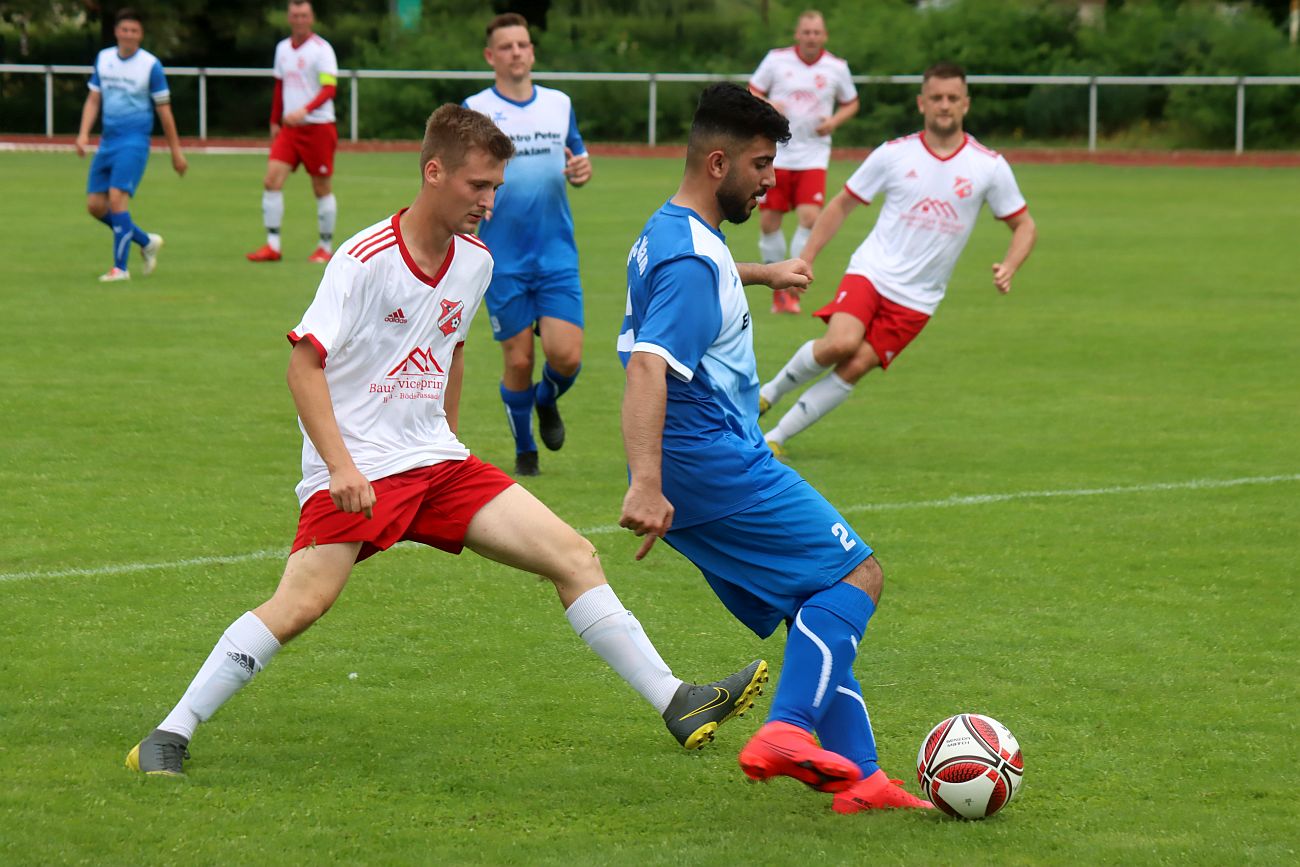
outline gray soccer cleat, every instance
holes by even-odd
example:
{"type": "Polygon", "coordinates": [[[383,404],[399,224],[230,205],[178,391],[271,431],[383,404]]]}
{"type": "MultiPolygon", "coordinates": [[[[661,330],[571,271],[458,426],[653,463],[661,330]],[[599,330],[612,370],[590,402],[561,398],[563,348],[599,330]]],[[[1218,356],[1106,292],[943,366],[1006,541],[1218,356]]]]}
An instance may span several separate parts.
{"type": "Polygon", "coordinates": [[[128,769],[150,775],[173,776],[184,776],[183,761],[191,758],[187,748],[188,740],[181,735],[160,729],[156,729],[131,750],[126,758],[125,764],[128,769]]]}
{"type": "Polygon", "coordinates": [[[678,689],[663,716],[668,729],[685,749],[692,750],[699,749],[712,740],[718,727],[734,717],[741,716],[753,707],[755,698],[762,693],[762,684],[769,680],[767,663],[761,659],[755,661],[744,669],[722,680],[706,685],[683,683],[678,689]]]}

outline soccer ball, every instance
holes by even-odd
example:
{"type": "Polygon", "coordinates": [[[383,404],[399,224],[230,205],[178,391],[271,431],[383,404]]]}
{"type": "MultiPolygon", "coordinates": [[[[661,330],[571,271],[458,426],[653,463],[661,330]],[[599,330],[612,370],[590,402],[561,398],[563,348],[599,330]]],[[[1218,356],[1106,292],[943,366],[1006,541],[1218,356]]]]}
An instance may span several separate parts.
{"type": "Polygon", "coordinates": [[[960,714],[944,720],[932,729],[921,744],[917,759],[917,776],[922,791],[940,809],[951,816],[969,819],[980,819],[993,815],[1013,799],[1020,786],[1024,770],[1022,754],[1018,741],[1006,727],[991,717],[975,714],[960,714]]]}

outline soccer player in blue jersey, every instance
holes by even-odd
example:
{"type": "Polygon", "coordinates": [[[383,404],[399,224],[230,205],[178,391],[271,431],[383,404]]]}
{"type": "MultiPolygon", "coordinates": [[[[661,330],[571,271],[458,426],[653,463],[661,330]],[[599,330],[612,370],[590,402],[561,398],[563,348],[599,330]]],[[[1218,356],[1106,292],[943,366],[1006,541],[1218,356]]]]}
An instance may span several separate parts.
{"type": "Polygon", "coordinates": [[[497,265],[486,298],[494,338],[501,343],[505,363],[500,390],[516,445],[515,475],[538,475],[538,453],[532,430],[532,413],[536,409],[541,440],[549,450],[558,450],[565,442],[565,428],[556,401],[572,386],[581,368],[584,318],[577,249],[565,185],[582,186],[590,180],[593,171],[567,94],[531,83],[534,52],[526,20],[517,13],[505,13],[489,22],[484,56],[495,72],[495,85],[466,99],[463,104],[490,117],[514,142],[517,154],[510,162],[492,214],[482,225],[479,234],[492,250],[497,265]],[[540,337],[544,360],[540,380],[534,385],[535,333],[540,337]]]}
{"type": "Polygon", "coordinates": [[[740,765],[752,780],[788,775],[821,792],[834,792],[833,808],[842,813],[894,807],[931,808],[931,804],[910,795],[879,768],[870,718],[852,669],[859,645],[880,598],[884,578],[870,546],[828,502],[793,470],[776,461],[757,425],[758,380],[745,283],[802,292],[809,280],[808,266],[799,259],[768,265],[736,265],[719,230],[722,221],[743,223],[775,180],[776,144],[789,138],[789,123],[774,107],[733,84],[716,84],[704,90],[691,127],[684,178],[676,194],[651,217],[630,251],[627,267],[628,303],[618,347],[627,375],[621,427],[631,476],[619,523],[646,538],[636,556],[642,559],[659,536],[696,565],[725,606],[756,634],[766,638],[784,621],[788,630],[783,670],[768,721],[739,753],[740,765]]]}
{"type": "Polygon", "coordinates": [[[90,91],[84,104],[76,147],[79,157],[84,157],[89,147],[89,134],[102,105],[102,133],[98,150],[92,162],[87,185],[87,209],[91,215],[111,228],[113,235],[113,267],[99,278],[103,283],[129,279],[128,258],[132,241],[142,247],[142,273],[148,275],[154,270],[163,240],[159,234],[145,232],[133,222],[128,208],[146,169],[155,110],[170,148],[173,168],[182,177],[187,169],[170,104],[170,94],[161,62],[150,52],[141,48],[143,28],[139,14],[126,8],[116,14],[114,34],[118,45],[99,52],[88,85],[90,91]]]}

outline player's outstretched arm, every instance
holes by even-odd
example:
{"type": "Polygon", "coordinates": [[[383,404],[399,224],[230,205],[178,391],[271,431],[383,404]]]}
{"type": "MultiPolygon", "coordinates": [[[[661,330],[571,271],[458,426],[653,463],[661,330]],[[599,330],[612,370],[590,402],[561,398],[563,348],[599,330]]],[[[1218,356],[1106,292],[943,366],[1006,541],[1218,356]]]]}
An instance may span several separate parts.
{"type": "Polygon", "coordinates": [[[811,269],[816,258],[824,247],[837,233],[850,212],[857,207],[859,201],[844,188],[826,206],[815,222],[810,235],[803,249],[801,255],[811,269]]]}
{"type": "Polygon", "coordinates": [[[76,140],[75,145],[78,156],[85,158],[89,145],[89,135],[95,121],[98,116],[101,103],[101,94],[97,91],[88,91],[86,100],[83,106],[79,130],[76,140]]]}
{"type": "Polygon", "coordinates": [[[634,351],[627,365],[625,394],[622,409],[622,435],[630,472],[630,485],[624,500],[619,525],[647,538],[635,556],[639,561],[648,553],[656,538],[665,535],[671,527],[674,508],[662,493],[662,440],[666,403],[666,380],[667,362],[661,357],[651,353],[634,351]]]}
{"type": "Polygon", "coordinates": [[[1036,225],[1030,214],[1026,211],[1004,221],[1012,231],[1012,237],[1006,254],[1002,262],[994,263],[992,267],[994,285],[1002,295],[1010,292],[1012,279],[1019,268],[1028,257],[1036,242],[1036,225]]]}
{"type": "Polygon", "coordinates": [[[802,294],[812,280],[812,270],[804,260],[796,258],[770,264],[748,263],[737,264],[737,271],[744,285],[764,285],[774,289],[791,291],[802,294]]]}
{"type": "Polygon", "coordinates": [[[171,156],[173,167],[177,174],[183,177],[188,167],[187,161],[182,151],[173,113],[170,104],[164,104],[156,105],[158,116],[171,152],[171,156]]]}
{"type": "Polygon", "coordinates": [[[376,500],[375,494],[367,479],[359,472],[342,438],[334,412],[329,388],[319,356],[309,340],[301,340],[292,349],[286,378],[300,418],[309,438],[323,459],[330,473],[330,496],[340,510],[351,513],[364,512],[367,518],[372,517],[372,508],[376,500]]]}

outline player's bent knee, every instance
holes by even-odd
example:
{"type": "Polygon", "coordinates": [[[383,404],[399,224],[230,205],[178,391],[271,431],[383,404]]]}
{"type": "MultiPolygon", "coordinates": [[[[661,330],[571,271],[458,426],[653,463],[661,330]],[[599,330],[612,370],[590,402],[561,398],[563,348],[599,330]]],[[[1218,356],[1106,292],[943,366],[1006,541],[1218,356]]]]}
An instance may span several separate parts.
{"type": "Polygon", "coordinates": [[[843,580],[864,591],[871,597],[873,604],[879,604],[883,589],[883,572],[878,562],[874,556],[870,556],[845,576],[843,580]]]}

